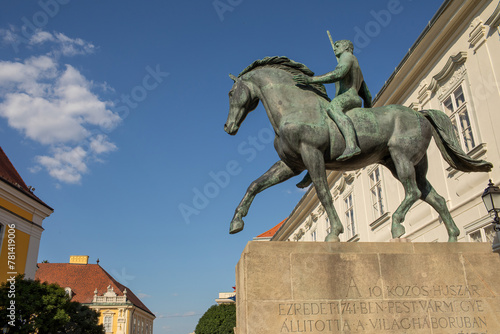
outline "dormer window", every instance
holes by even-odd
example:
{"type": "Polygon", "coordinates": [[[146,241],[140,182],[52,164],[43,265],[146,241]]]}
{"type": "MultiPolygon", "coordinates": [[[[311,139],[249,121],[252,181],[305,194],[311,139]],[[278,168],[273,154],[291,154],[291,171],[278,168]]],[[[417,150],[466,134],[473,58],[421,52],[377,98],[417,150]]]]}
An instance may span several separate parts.
{"type": "Polygon", "coordinates": [[[64,289],[66,293],[70,299],[73,297],[73,293],[71,288],[69,287],[67,287],[64,289]]]}

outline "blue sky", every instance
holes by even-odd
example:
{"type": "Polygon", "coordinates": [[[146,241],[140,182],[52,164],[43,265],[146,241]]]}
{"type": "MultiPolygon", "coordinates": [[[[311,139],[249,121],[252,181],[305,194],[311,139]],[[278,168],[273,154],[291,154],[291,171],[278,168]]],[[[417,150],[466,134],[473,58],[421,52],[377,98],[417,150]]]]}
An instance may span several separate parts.
{"type": "Polygon", "coordinates": [[[296,1],[229,0],[181,1],[98,1],[42,0],[3,2],[0,14],[0,144],[28,185],[36,187],[35,194],[56,210],[45,222],[38,261],[67,262],[70,255],[89,255],[93,264],[99,257],[102,267],[135,292],[157,316],[153,332],[186,334],[194,330],[199,318],[222,292],[232,290],[235,266],[246,243],[282,220],[290,213],[304,193],[294,187],[299,178],[267,190],[257,197],[246,219],[245,230],[236,235],[228,235],[228,227],[234,211],[248,185],[270,167],[278,158],[271,143],[269,123],[261,105],[248,117],[234,138],[222,131],[228,112],[228,92],[232,85],[228,73],[237,74],[253,61],[268,56],[281,55],[306,64],[318,75],[332,70],[337,64],[326,33],[329,29],[334,39],[351,39],[372,95],[377,93],[440,6],[441,0],[296,1]]]}

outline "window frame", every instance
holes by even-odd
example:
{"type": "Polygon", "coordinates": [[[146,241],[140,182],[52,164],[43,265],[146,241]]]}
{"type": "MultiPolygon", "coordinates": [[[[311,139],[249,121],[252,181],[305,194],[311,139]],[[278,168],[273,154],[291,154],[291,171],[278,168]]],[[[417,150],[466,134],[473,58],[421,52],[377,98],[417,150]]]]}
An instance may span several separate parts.
{"type": "Polygon", "coordinates": [[[445,112],[452,122],[455,134],[462,149],[467,153],[471,152],[479,146],[482,145],[475,118],[475,112],[472,101],[467,86],[467,82],[464,78],[451,88],[443,97],[440,102],[442,110],[445,112]],[[466,113],[468,122],[468,127],[466,130],[463,126],[461,116],[464,111],[466,113]],[[457,103],[457,92],[459,89],[462,91],[463,101],[459,106],[457,103]],[[463,134],[468,131],[472,140],[472,144],[469,148],[468,140],[466,140],[466,135],[463,134]],[[447,103],[448,99],[451,103],[452,109],[449,108],[447,103]]]}
{"type": "Polygon", "coordinates": [[[113,331],[113,314],[104,314],[103,321],[103,326],[106,334],[107,333],[112,333],[113,331]],[[106,321],[108,319],[110,319],[108,324],[106,321]]]}
{"type": "Polygon", "coordinates": [[[344,205],[344,221],[346,229],[346,234],[348,241],[358,235],[358,228],[356,223],[355,214],[355,208],[354,210],[355,205],[354,194],[352,190],[343,197],[344,205]]]}
{"type": "Polygon", "coordinates": [[[370,190],[370,203],[373,219],[375,221],[384,216],[388,212],[387,207],[385,196],[385,189],[383,185],[383,174],[382,169],[379,164],[374,167],[368,173],[369,184],[370,190]],[[375,181],[372,177],[377,171],[378,179],[375,181]],[[374,194],[374,187],[377,190],[374,194]]]}
{"type": "Polygon", "coordinates": [[[311,232],[311,240],[313,241],[317,241],[317,228],[314,228],[311,232]]]}
{"type": "Polygon", "coordinates": [[[484,225],[483,225],[473,230],[467,232],[467,237],[469,242],[487,242],[493,245],[495,245],[495,238],[498,244],[498,236],[493,238],[492,240],[489,240],[488,235],[486,230],[487,230],[491,229],[494,235],[495,233],[494,228],[495,224],[493,223],[489,223],[484,225]],[[473,240],[471,235],[479,233],[480,237],[480,240],[473,240]]]}

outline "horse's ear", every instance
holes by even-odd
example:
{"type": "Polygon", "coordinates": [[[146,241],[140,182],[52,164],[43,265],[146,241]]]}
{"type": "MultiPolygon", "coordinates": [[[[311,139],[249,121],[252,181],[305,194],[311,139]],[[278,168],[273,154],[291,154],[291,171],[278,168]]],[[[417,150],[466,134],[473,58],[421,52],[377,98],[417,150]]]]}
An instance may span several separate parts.
{"type": "Polygon", "coordinates": [[[235,83],[237,79],[237,77],[233,76],[235,75],[229,74],[229,76],[235,83]]]}

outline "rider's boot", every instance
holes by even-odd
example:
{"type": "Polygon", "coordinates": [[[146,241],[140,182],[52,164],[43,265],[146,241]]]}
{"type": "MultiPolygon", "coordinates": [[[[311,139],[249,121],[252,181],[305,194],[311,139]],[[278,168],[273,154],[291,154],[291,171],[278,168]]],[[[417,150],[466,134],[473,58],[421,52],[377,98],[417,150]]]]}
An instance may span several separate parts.
{"type": "Polygon", "coordinates": [[[352,121],[348,118],[348,122],[343,122],[342,128],[340,129],[344,137],[346,144],[346,148],[343,153],[335,160],[340,161],[344,161],[349,159],[361,153],[361,149],[358,146],[356,142],[356,136],[354,128],[352,121]]]}
{"type": "Polygon", "coordinates": [[[337,158],[336,160],[339,161],[345,161],[361,153],[361,149],[356,145],[356,146],[351,148],[351,147],[346,148],[342,155],[337,158]]]}

